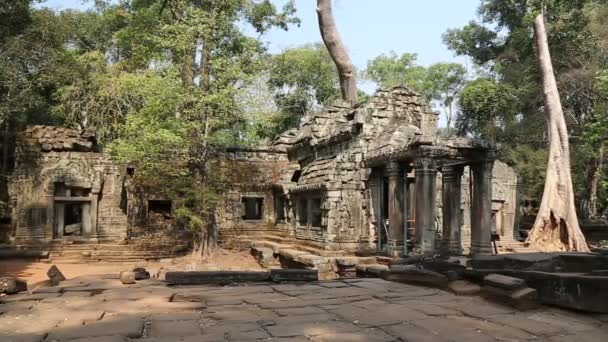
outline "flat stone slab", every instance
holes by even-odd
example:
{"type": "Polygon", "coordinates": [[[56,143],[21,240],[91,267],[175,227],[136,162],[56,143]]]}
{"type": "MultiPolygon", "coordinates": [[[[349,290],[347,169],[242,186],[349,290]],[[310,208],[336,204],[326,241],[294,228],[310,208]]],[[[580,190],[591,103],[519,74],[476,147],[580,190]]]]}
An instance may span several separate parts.
{"type": "Polygon", "coordinates": [[[270,277],[274,282],[293,281],[318,281],[318,270],[312,269],[270,269],[270,277]]]}
{"type": "Polygon", "coordinates": [[[128,338],[138,338],[142,336],[143,332],[144,323],[143,319],[131,316],[119,316],[108,320],[104,320],[93,323],[81,328],[71,328],[63,329],[60,327],[51,330],[46,340],[50,341],[57,340],[69,340],[81,338],[86,338],[117,335],[128,338]]]}
{"type": "Polygon", "coordinates": [[[393,281],[424,285],[443,288],[447,286],[448,282],[448,278],[442,274],[432,271],[420,269],[414,266],[398,266],[396,265],[388,271],[383,274],[383,279],[393,281]]]}
{"type": "Polygon", "coordinates": [[[448,283],[448,289],[455,294],[461,296],[471,296],[479,294],[481,291],[481,287],[474,283],[468,281],[462,280],[458,280],[448,283]]]}
{"type": "Polygon", "coordinates": [[[268,281],[270,278],[270,273],[266,271],[255,272],[243,271],[195,271],[191,272],[166,272],[165,279],[166,283],[172,285],[186,285],[209,284],[224,284],[248,282],[259,282],[268,281]]]}
{"type": "MultiPolygon", "coordinates": [[[[129,287],[121,285],[100,293],[72,293],[73,297],[56,297],[66,301],[48,303],[38,300],[23,300],[0,305],[0,341],[65,342],[124,342],[131,341],[154,342],[184,342],[267,341],[280,342],[319,341],[435,341],[439,342],[454,341],[481,342],[538,340],[554,342],[577,341],[602,341],[606,335],[606,318],[601,315],[585,315],[577,312],[545,307],[527,313],[477,297],[462,298],[444,290],[391,282],[375,278],[360,278],[337,281],[280,283],[247,283],[236,286],[198,285],[168,287],[163,284],[138,282],[137,286],[129,287]],[[199,302],[170,302],[178,298],[199,302]]],[[[517,297],[526,298],[529,294],[522,290],[510,291],[499,289],[517,297]]],[[[89,279],[91,288],[103,284],[94,279],[89,279]]],[[[16,296],[39,298],[35,295],[22,294],[16,296]]]]}
{"type": "Polygon", "coordinates": [[[517,278],[506,276],[499,274],[491,274],[484,277],[484,284],[490,286],[499,288],[507,290],[517,290],[523,288],[527,286],[525,280],[517,278]]]}

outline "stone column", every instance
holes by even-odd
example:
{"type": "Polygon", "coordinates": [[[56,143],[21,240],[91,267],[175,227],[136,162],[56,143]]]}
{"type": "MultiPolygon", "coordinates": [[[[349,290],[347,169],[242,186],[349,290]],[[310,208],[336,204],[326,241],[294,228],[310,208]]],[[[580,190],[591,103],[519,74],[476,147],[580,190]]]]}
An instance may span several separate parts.
{"type": "Polygon", "coordinates": [[[373,219],[375,223],[375,233],[370,231],[370,236],[376,239],[377,245],[377,251],[381,253],[381,244],[382,224],[381,226],[382,216],[381,212],[382,210],[382,195],[383,177],[382,173],[377,170],[374,171],[370,179],[371,201],[370,208],[372,208],[374,215],[373,219]]]}
{"type": "Polygon", "coordinates": [[[448,166],[443,168],[442,173],[442,187],[443,221],[443,248],[444,252],[454,255],[459,255],[462,253],[460,224],[461,218],[461,181],[463,170],[462,166],[448,166]]]}
{"type": "Polygon", "coordinates": [[[403,234],[404,220],[403,210],[404,206],[403,199],[403,178],[400,166],[397,162],[389,162],[386,167],[386,172],[388,179],[388,215],[389,223],[387,245],[387,251],[389,255],[397,256],[402,253],[404,236],[403,234]]]}
{"type": "Polygon", "coordinates": [[[63,237],[64,228],[64,224],[65,204],[60,202],[55,202],[55,221],[53,238],[62,239],[63,237]]]}
{"type": "Polygon", "coordinates": [[[422,253],[434,252],[435,247],[435,232],[436,210],[435,206],[436,198],[436,175],[437,173],[435,161],[430,158],[419,158],[414,162],[415,172],[416,203],[415,214],[416,245],[418,250],[422,253]]]}
{"type": "Polygon", "coordinates": [[[473,175],[472,184],[473,188],[471,196],[471,254],[492,254],[491,240],[492,218],[492,173],[493,161],[485,161],[480,163],[471,165],[473,175]]]}
{"type": "Polygon", "coordinates": [[[98,236],[97,224],[98,212],[98,193],[93,193],[90,198],[91,198],[90,207],[90,233],[93,237],[97,238],[98,236]]]}
{"type": "Polygon", "coordinates": [[[90,202],[83,202],[81,205],[81,216],[82,236],[83,236],[87,238],[91,236],[91,216],[90,214],[91,206],[90,202]]]}

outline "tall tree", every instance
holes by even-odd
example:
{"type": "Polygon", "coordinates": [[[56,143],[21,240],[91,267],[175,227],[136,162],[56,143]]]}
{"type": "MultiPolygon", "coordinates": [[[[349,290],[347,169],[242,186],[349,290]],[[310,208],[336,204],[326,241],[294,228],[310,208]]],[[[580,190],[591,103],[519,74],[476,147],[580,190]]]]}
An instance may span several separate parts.
{"type": "Polygon", "coordinates": [[[399,56],[392,52],[388,54],[381,54],[368,62],[364,74],[366,78],[375,82],[381,87],[390,87],[399,85],[403,86],[407,86],[419,92],[429,100],[431,99],[430,90],[430,85],[428,84],[427,69],[423,66],[417,64],[417,54],[405,53],[399,56]]]}
{"type": "Polygon", "coordinates": [[[446,118],[446,125],[448,130],[451,129],[454,118],[454,107],[457,96],[463,88],[466,83],[467,70],[463,65],[456,63],[437,63],[429,67],[427,71],[427,77],[430,88],[431,100],[437,101],[439,105],[444,111],[446,118]]]}
{"type": "Polygon", "coordinates": [[[553,68],[546,30],[543,9],[534,19],[534,38],[536,46],[536,51],[542,77],[543,90],[549,137],[549,157],[546,174],[544,190],[540,208],[535,222],[527,241],[543,251],[572,251],[589,252],[588,247],[579,226],[574,199],[574,194],[570,166],[570,152],[568,131],[565,120],[553,68]]]}
{"type": "MultiPolygon", "coordinates": [[[[515,98],[518,109],[508,127],[502,126],[502,120],[494,123],[495,131],[500,132],[497,142],[501,144],[501,157],[511,163],[523,179],[522,195],[529,198],[540,198],[535,184],[538,176],[538,171],[522,151],[532,152],[537,160],[545,152],[549,137],[544,124],[538,124],[544,119],[543,108],[544,103],[540,70],[535,53],[533,37],[530,33],[532,20],[528,15],[531,7],[540,1],[520,0],[482,0],[479,9],[479,19],[459,29],[449,30],[444,36],[445,43],[458,54],[469,56],[486,78],[511,89],[507,94],[515,98]]],[[[598,85],[597,75],[608,68],[608,32],[605,18],[608,11],[608,3],[603,0],[543,0],[549,14],[545,19],[549,28],[548,37],[555,74],[559,88],[566,122],[569,127],[573,184],[582,220],[586,215],[587,203],[598,197],[599,212],[607,208],[606,194],[601,186],[595,187],[601,174],[597,170],[605,166],[599,145],[587,141],[595,122],[599,122],[608,98],[598,85]]],[[[475,104],[475,96],[466,98],[469,108],[481,108],[484,103],[475,104]]],[[[459,118],[461,124],[468,119],[465,111],[459,118]]],[[[482,103],[485,97],[478,97],[482,103]]]]}
{"type": "Polygon", "coordinates": [[[301,119],[306,113],[317,110],[323,106],[328,105],[340,98],[340,86],[333,62],[326,48],[322,44],[318,44],[289,49],[277,55],[271,57],[268,84],[270,88],[274,93],[274,98],[278,108],[278,112],[271,116],[266,136],[271,137],[287,129],[297,127],[301,119]]]}
{"type": "Polygon", "coordinates": [[[324,42],[337,68],[343,100],[348,102],[353,106],[358,100],[358,93],[356,81],[356,74],[354,66],[338,32],[332,10],[331,0],[317,0],[317,12],[320,32],[324,42]]]}

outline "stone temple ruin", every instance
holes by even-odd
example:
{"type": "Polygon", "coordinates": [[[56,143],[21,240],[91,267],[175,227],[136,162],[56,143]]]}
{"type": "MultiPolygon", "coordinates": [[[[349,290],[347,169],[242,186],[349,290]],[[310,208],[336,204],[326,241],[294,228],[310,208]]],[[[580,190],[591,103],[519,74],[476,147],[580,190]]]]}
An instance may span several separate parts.
{"type": "Polygon", "coordinates": [[[252,149],[229,149],[222,157],[231,185],[217,215],[223,236],[278,232],[325,250],[345,250],[358,253],[369,252],[397,256],[411,252],[420,253],[443,251],[454,254],[471,253],[491,254],[491,234],[493,229],[504,240],[513,240],[517,205],[517,177],[511,168],[495,159],[495,152],[490,145],[464,138],[440,138],[437,133],[437,114],[428,110],[418,94],[403,86],[380,91],[367,102],[356,107],[331,107],[324,112],[308,116],[300,129],[286,132],[267,147],[252,149]]]}
{"type": "MultiPolygon", "coordinates": [[[[321,251],[341,251],[347,254],[356,254],[397,256],[411,253],[492,254],[491,235],[493,231],[504,241],[514,240],[517,208],[517,177],[511,168],[496,160],[494,148],[482,142],[460,137],[442,138],[437,131],[438,114],[430,111],[418,94],[403,86],[379,91],[368,101],[353,108],[336,106],[306,117],[300,128],[287,131],[269,145],[255,148],[228,148],[212,161],[223,170],[227,181],[222,204],[217,208],[216,217],[222,241],[233,241],[249,236],[280,236],[321,251]]],[[[114,162],[98,148],[94,135],[60,127],[32,126],[21,134],[16,153],[15,171],[9,183],[12,211],[12,229],[5,233],[12,244],[21,245],[70,241],[101,243],[122,240],[136,240],[149,218],[159,214],[171,217],[176,205],[159,195],[133,188],[128,181],[136,170],[114,162]]]]}
{"type": "MultiPolygon", "coordinates": [[[[495,147],[464,137],[444,137],[438,133],[436,113],[429,111],[417,93],[403,87],[379,90],[375,96],[355,107],[337,106],[305,117],[300,128],[287,131],[267,146],[226,148],[215,155],[211,166],[223,182],[221,202],[214,211],[221,244],[225,247],[248,248],[264,271],[183,271],[183,265],[164,270],[164,282],[175,285],[226,284],[237,282],[345,280],[356,277],[379,277],[385,280],[435,286],[468,295],[481,293],[524,309],[540,303],[593,312],[607,312],[608,256],[589,253],[527,253],[495,255],[491,241],[499,236],[501,245],[517,243],[517,177],[512,169],[496,159],[495,147]]],[[[191,248],[189,234],[174,225],[174,212],[180,206],[153,189],[138,187],[132,178],[139,171],[131,166],[118,164],[100,150],[94,135],[61,127],[31,126],[18,136],[14,173],[8,183],[11,202],[10,228],[1,230],[0,258],[6,257],[7,248],[16,256],[48,258],[57,263],[98,261],[127,262],[157,260],[185,254],[191,248]]],[[[121,272],[120,280],[127,285],[135,281],[135,272],[121,272]]],[[[0,279],[0,290],[18,284],[0,279]]]]}

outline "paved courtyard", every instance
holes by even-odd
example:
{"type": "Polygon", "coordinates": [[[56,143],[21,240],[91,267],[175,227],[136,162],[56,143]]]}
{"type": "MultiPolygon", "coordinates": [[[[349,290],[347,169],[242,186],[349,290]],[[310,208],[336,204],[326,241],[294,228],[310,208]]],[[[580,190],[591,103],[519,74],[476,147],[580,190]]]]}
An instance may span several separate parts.
{"type": "Polygon", "coordinates": [[[483,341],[608,341],[608,320],[606,316],[592,316],[546,307],[534,311],[518,312],[510,308],[488,302],[478,297],[459,297],[444,291],[389,282],[378,279],[364,279],[298,284],[252,284],[222,287],[204,286],[168,287],[158,280],[141,281],[134,285],[125,286],[115,279],[104,279],[100,276],[88,276],[64,281],[60,287],[44,288],[33,294],[21,294],[2,298],[0,306],[0,341],[53,341],[96,342],[140,341],[144,342],[201,341],[462,341],[470,342],[483,341]]]}

